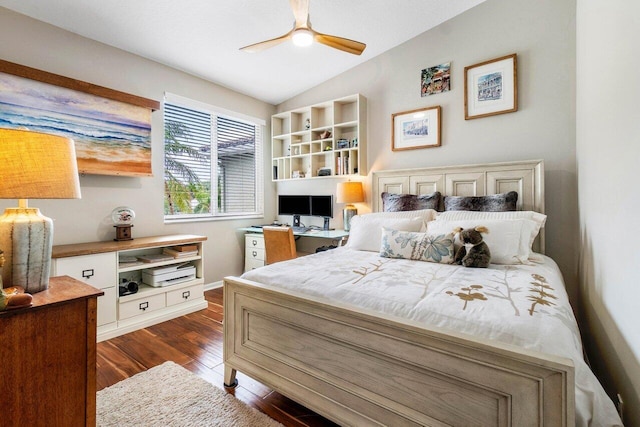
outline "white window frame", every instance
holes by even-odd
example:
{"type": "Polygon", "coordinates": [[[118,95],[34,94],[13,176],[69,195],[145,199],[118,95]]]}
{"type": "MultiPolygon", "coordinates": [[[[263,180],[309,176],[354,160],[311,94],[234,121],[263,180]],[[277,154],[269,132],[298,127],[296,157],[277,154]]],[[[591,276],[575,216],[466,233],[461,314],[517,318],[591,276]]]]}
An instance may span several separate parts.
{"type": "MultiPolygon", "coordinates": [[[[260,127],[259,141],[256,138],[255,159],[255,204],[256,208],[255,212],[237,213],[223,213],[217,212],[217,203],[213,203],[218,198],[216,182],[217,178],[217,158],[218,152],[217,148],[216,127],[212,125],[211,134],[211,207],[213,212],[205,214],[190,214],[164,215],[165,223],[226,220],[235,219],[258,218],[264,217],[264,171],[263,171],[266,121],[261,119],[232,111],[178,95],[166,92],[164,97],[163,110],[163,157],[164,155],[164,134],[165,124],[164,103],[172,104],[214,115],[248,123],[260,127]]],[[[163,184],[165,179],[163,162],[163,184]]]]}

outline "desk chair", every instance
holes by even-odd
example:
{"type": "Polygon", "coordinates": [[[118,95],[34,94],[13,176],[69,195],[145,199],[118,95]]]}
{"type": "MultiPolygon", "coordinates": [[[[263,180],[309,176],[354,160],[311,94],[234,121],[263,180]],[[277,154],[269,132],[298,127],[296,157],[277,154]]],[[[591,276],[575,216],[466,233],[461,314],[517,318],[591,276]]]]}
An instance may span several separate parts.
{"type": "Polygon", "coordinates": [[[295,258],[297,257],[295,240],[292,229],[289,227],[270,227],[264,226],[263,230],[265,246],[266,264],[270,264],[295,258]]]}

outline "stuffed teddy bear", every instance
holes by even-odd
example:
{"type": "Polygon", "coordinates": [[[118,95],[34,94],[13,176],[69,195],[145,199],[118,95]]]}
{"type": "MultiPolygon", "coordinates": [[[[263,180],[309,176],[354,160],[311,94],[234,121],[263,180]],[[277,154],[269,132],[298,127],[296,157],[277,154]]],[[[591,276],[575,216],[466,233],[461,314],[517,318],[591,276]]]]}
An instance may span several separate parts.
{"type": "Polygon", "coordinates": [[[481,268],[485,268],[489,265],[491,258],[489,247],[483,240],[481,233],[488,233],[489,231],[485,226],[478,226],[474,228],[465,229],[458,227],[453,231],[458,234],[463,245],[457,251],[454,258],[454,263],[468,267],[481,268]]]}

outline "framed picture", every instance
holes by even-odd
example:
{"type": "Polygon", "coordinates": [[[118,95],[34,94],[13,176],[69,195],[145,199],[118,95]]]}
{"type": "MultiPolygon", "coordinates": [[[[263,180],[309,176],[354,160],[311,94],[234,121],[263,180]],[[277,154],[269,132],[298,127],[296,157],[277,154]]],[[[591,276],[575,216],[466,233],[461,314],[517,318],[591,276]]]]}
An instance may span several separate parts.
{"type": "Polygon", "coordinates": [[[424,69],[421,72],[421,95],[422,97],[434,94],[445,92],[450,90],[450,62],[448,63],[442,64],[424,69]]]}
{"type": "Polygon", "coordinates": [[[425,108],[408,111],[392,114],[392,151],[398,151],[423,148],[437,147],[441,145],[441,106],[434,106],[425,108]]]}
{"type": "Polygon", "coordinates": [[[152,176],[151,147],[151,113],[160,107],[159,102],[39,70],[6,61],[0,59],[0,127],[15,129],[25,127],[33,131],[63,136],[74,140],[79,173],[87,174],[133,176],[152,176]]]}
{"type": "Polygon", "coordinates": [[[513,54],[465,67],[465,73],[464,90],[465,120],[478,118],[518,111],[517,96],[517,61],[516,54],[513,54]]]}

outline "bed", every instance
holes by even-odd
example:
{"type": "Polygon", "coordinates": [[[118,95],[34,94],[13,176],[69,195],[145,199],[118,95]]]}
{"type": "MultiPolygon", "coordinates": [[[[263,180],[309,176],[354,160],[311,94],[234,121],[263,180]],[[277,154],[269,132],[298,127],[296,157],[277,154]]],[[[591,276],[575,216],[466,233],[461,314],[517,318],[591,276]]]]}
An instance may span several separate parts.
{"type": "MultiPolygon", "coordinates": [[[[447,258],[432,263],[399,258],[401,250],[376,252],[379,242],[404,231],[387,227],[375,232],[355,234],[369,219],[374,226],[380,217],[387,224],[416,227],[416,213],[401,212],[399,220],[385,214],[363,215],[353,228],[346,247],[256,269],[241,276],[224,279],[224,345],[225,385],[234,386],[236,371],[241,371],[341,425],[518,426],[620,425],[613,405],[582,358],[580,338],[558,266],[544,254],[544,228],[520,231],[520,235],[530,237],[528,252],[521,263],[492,264],[487,269],[472,269],[449,264],[447,258]]],[[[477,196],[518,193],[517,208],[524,216],[544,213],[544,169],[542,160],[493,164],[374,172],[372,179],[373,212],[382,211],[382,193],[424,195],[438,192],[450,196],[477,196]]],[[[501,225],[528,224],[532,221],[497,221],[490,226],[499,237],[501,225]]],[[[433,221],[427,221],[427,234],[431,227],[450,227],[445,214],[433,221]]],[[[493,241],[496,259],[512,255],[499,253],[504,248],[493,241]]],[[[512,249],[519,254],[522,244],[512,249]]],[[[452,219],[467,221],[463,215],[452,219]]]]}

